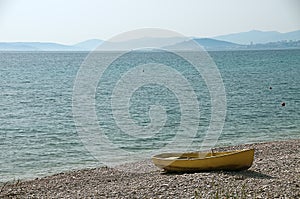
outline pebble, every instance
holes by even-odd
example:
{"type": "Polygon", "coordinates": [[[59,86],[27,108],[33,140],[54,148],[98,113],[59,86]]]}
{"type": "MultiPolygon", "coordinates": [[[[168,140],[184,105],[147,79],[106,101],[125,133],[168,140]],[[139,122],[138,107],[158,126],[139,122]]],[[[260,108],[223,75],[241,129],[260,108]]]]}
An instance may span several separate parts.
{"type": "Polygon", "coordinates": [[[216,194],[221,198],[263,198],[300,198],[299,178],[300,164],[299,153],[300,155],[300,140],[290,140],[286,141],[254,144],[231,147],[226,147],[215,149],[220,151],[232,149],[252,148],[256,149],[254,162],[251,168],[247,171],[233,172],[207,172],[187,174],[165,174],[153,166],[150,160],[141,161],[127,166],[131,168],[137,167],[142,168],[144,164],[148,171],[137,173],[127,172],[120,170],[106,167],[66,172],[33,180],[0,185],[0,198],[104,198],[209,198],[216,198],[216,194]]]}

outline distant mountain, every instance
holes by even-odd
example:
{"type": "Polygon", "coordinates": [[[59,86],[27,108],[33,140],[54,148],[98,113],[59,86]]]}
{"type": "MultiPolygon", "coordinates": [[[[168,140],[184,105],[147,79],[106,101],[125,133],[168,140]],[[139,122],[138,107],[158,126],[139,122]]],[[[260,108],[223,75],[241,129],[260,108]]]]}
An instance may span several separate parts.
{"type": "Polygon", "coordinates": [[[207,50],[218,50],[237,49],[242,47],[242,45],[231,42],[230,42],[219,40],[207,38],[198,38],[193,40],[195,41],[202,46],[207,50]]]}
{"type": "Polygon", "coordinates": [[[180,37],[143,37],[141,38],[122,41],[115,42],[117,41],[112,41],[104,42],[101,46],[101,50],[106,50],[110,51],[119,50],[123,51],[130,50],[145,50],[144,48],[150,49],[151,48],[161,48],[165,46],[173,45],[182,41],[186,40],[186,38],[180,37]]]}
{"type": "Polygon", "coordinates": [[[76,48],[71,46],[54,43],[44,42],[0,42],[0,51],[65,51],[76,50],[76,48]]]}
{"type": "Polygon", "coordinates": [[[164,48],[171,50],[196,50],[197,48],[194,43],[195,42],[197,43],[206,50],[211,50],[215,51],[222,50],[229,50],[238,49],[242,47],[242,45],[237,44],[230,42],[223,41],[214,39],[206,38],[195,38],[190,40],[189,40],[174,44],[174,45],[167,46],[164,48]]]}
{"type": "Polygon", "coordinates": [[[252,30],[252,31],[237,33],[225,35],[218,36],[213,38],[216,39],[231,42],[239,44],[250,45],[251,43],[253,44],[275,42],[288,40],[296,41],[300,40],[300,30],[291,32],[283,33],[282,33],[275,31],[266,31],[252,30]]]}
{"type": "Polygon", "coordinates": [[[161,48],[171,50],[196,50],[198,46],[195,46],[195,42],[199,44],[207,50],[219,50],[236,49],[241,47],[242,45],[237,44],[229,42],[206,38],[196,38],[192,39],[181,37],[159,38],[147,37],[142,38],[130,40],[118,42],[106,42],[101,46],[101,50],[106,50],[110,51],[117,50],[133,50],[131,49],[140,50],[149,50],[154,47],[155,48],[161,48]]]}
{"type": "MultiPolygon", "coordinates": [[[[65,45],[54,43],[30,42],[16,42],[10,43],[0,42],[0,51],[91,51],[96,49],[104,41],[96,39],[92,39],[78,43],[74,45],[65,45]]],[[[175,37],[171,38],[141,38],[132,40],[117,42],[106,42],[101,46],[101,50],[110,50],[108,51],[116,50],[125,50],[138,49],[144,47],[159,47],[163,48],[167,46],[173,48],[179,48],[179,50],[187,49],[191,50],[188,43],[190,41],[184,41],[188,38],[180,38],[175,37]]],[[[212,39],[206,38],[195,38],[194,41],[198,43],[202,46],[207,50],[223,50],[236,48],[242,45],[240,45],[229,42],[212,39]]]]}
{"type": "Polygon", "coordinates": [[[90,51],[96,49],[99,45],[103,43],[103,41],[98,39],[89,39],[91,40],[87,40],[76,44],[71,47],[73,47],[77,49],[83,50],[86,51],[90,51]]]}
{"type": "Polygon", "coordinates": [[[103,42],[102,40],[94,39],[90,40],[89,40],[75,44],[76,45],[65,45],[56,43],[44,42],[0,42],[0,51],[89,51],[93,50],[103,42]]]}
{"type": "Polygon", "coordinates": [[[72,45],[65,45],[56,43],[44,42],[0,42],[0,51],[90,51],[94,50],[101,45],[101,50],[106,50],[110,51],[117,50],[143,50],[143,47],[148,48],[154,47],[159,48],[163,48],[171,50],[193,50],[195,47],[194,42],[196,42],[209,51],[226,50],[232,50],[277,49],[300,49],[300,30],[286,33],[281,33],[274,31],[262,32],[264,31],[253,30],[253,31],[224,35],[213,38],[193,38],[171,37],[168,38],[164,37],[159,38],[151,37],[147,37],[123,41],[113,42],[111,41],[107,42],[97,39],[88,40],[72,45]]]}

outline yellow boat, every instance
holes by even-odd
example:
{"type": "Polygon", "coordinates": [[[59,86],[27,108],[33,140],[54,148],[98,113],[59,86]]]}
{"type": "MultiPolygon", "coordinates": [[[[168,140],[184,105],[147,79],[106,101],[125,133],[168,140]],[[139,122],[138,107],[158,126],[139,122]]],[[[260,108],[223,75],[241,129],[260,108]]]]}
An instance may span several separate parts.
{"type": "Polygon", "coordinates": [[[223,152],[201,152],[179,153],[165,153],[153,156],[152,159],[153,163],[158,167],[166,171],[175,172],[189,172],[202,171],[225,170],[245,170],[251,167],[254,157],[254,149],[246,149],[244,150],[231,151],[223,152]]]}

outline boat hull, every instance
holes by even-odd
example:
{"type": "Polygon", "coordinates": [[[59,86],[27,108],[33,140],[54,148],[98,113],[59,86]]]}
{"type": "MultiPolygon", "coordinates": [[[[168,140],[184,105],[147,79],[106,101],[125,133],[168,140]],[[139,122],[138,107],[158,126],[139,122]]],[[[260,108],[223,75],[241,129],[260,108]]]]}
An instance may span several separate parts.
{"type": "Polygon", "coordinates": [[[234,151],[224,152],[218,152],[214,153],[210,152],[206,153],[201,152],[201,153],[197,152],[187,153],[165,153],[153,156],[152,160],[155,165],[160,168],[170,172],[188,172],[203,171],[226,170],[245,170],[251,167],[254,159],[254,149],[249,149],[245,150],[234,151]]]}

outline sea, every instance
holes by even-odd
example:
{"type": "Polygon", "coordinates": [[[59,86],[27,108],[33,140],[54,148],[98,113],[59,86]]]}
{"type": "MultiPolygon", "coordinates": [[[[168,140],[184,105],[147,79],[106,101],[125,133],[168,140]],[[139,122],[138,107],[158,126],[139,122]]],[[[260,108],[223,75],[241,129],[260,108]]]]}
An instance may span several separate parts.
{"type": "MultiPolygon", "coordinates": [[[[82,128],[74,116],[74,92],[80,69],[88,57],[89,52],[0,52],[0,183],[11,181],[36,178],[65,171],[105,166],[105,162],[101,161],[101,157],[96,157],[82,137],[82,128]]],[[[118,148],[132,153],[159,149],[165,147],[174,140],[182,125],[183,113],[183,107],[191,102],[182,102],[186,99],[198,101],[199,118],[192,118],[186,122],[196,130],[195,134],[186,141],[183,132],[180,138],[182,145],[178,144],[178,150],[198,150],[209,128],[212,116],[213,100],[205,78],[187,62],[176,58],[173,53],[163,52],[145,52],[141,51],[124,56],[113,63],[99,76],[99,80],[95,86],[94,101],[94,107],[95,113],[99,129],[90,128],[89,138],[97,143],[97,130],[102,129],[103,134],[110,143],[118,148]],[[147,74],[151,74],[139,79],[147,79],[144,85],[137,85],[137,81],[126,81],[121,88],[131,92],[125,100],[125,111],[119,111],[118,107],[123,107],[120,92],[117,98],[112,97],[116,92],[115,87],[126,74],[133,79],[139,75],[147,74]],[[169,73],[162,73],[152,66],[158,63],[171,66],[174,76],[169,73]],[[172,84],[178,82],[178,86],[171,86],[160,84],[159,77],[169,79],[172,84]],[[191,87],[195,95],[187,96],[179,99],[179,93],[183,93],[191,87]],[[124,119],[127,113],[133,122],[121,129],[117,126],[126,124],[130,120],[124,119]],[[181,82],[176,80],[181,76],[189,83],[187,87],[182,86],[181,82]],[[117,109],[115,114],[124,113],[123,117],[114,118],[113,109],[117,109]],[[144,129],[150,134],[134,134],[140,129],[144,129]],[[149,133],[149,129],[156,132],[149,133]],[[114,99],[115,106],[111,105],[114,99]]],[[[217,68],[221,78],[226,96],[224,105],[226,112],[220,133],[216,138],[214,147],[283,140],[300,139],[300,50],[288,50],[214,51],[208,53],[217,68]]],[[[114,56],[113,52],[98,53],[103,59],[114,56]]],[[[94,71],[89,74],[84,74],[87,82],[94,71]]],[[[99,140],[98,145],[108,144],[99,140]]],[[[103,159],[110,159],[102,153],[103,159]]],[[[145,159],[150,158],[146,152],[145,159]]],[[[86,117],[83,112],[80,117],[86,117]]],[[[83,125],[89,125],[88,121],[83,125]]]]}

